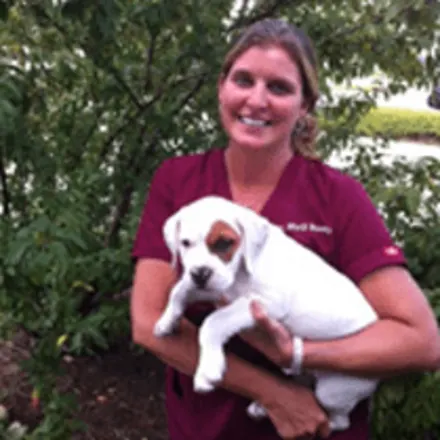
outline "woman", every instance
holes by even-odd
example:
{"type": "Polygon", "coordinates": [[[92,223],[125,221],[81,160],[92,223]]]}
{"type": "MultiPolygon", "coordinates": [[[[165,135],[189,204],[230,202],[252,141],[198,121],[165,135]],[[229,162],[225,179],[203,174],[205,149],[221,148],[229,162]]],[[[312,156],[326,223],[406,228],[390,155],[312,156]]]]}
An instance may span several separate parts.
{"type": "MultiPolygon", "coordinates": [[[[257,304],[253,311],[267,337],[262,339],[254,332],[231,341],[226,376],[216,391],[203,395],[192,392],[192,378],[198,357],[197,326],[211,308],[201,305],[191,308],[176,335],[161,339],[154,338],[152,330],[166,303],[169,290],[177,277],[170,266],[170,255],[163,241],[161,229],[166,218],[187,203],[209,194],[217,194],[253,209],[284,228],[288,234],[315,251],[357,283],[380,317],[377,323],[359,334],[335,341],[304,341],[303,367],[333,370],[351,374],[385,376],[413,370],[435,369],[439,365],[440,345],[435,319],[424,296],[405,268],[405,260],[400,249],[394,245],[387,230],[361,185],[352,179],[314,159],[315,122],[312,115],[318,96],[317,66],[313,49],[308,39],[301,31],[279,20],[262,20],[245,31],[226,57],[218,85],[219,110],[222,124],[229,138],[227,149],[214,149],[205,153],[167,160],[158,169],[153,179],[132,253],[137,259],[132,300],[132,327],[134,341],[146,347],[168,364],[166,385],[169,434],[172,440],[292,439],[318,435],[327,436],[327,419],[310,390],[279,374],[279,366],[289,366],[292,358],[292,337],[282,327],[268,320],[257,304]],[[247,416],[245,409],[251,399],[261,402],[269,413],[270,420],[254,421],[247,416]]],[[[333,440],[368,439],[368,404],[363,402],[352,412],[350,429],[329,436],[333,440]]]]}

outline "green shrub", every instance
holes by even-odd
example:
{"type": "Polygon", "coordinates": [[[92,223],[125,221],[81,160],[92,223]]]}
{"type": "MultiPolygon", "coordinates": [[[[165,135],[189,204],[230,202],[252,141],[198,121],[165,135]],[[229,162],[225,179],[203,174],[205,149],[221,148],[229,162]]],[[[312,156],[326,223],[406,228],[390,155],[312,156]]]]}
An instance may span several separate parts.
{"type": "MultiPolygon", "coordinates": [[[[152,172],[166,156],[224,144],[219,133],[216,82],[226,42],[235,36],[225,27],[234,1],[215,1],[201,9],[196,1],[122,1],[0,2],[2,66],[0,80],[0,334],[21,327],[36,335],[30,358],[23,366],[43,413],[43,419],[26,440],[68,440],[79,427],[73,417],[76,402],[56,388],[57,375],[62,374],[62,358],[65,350],[76,354],[108,349],[118,337],[129,335],[128,304],[112,301],[113,296],[129,287],[132,277],[130,249],[152,172]]],[[[433,41],[436,15],[414,1],[395,0],[391,6],[372,1],[366,6],[360,0],[335,7],[333,2],[303,2],[293,9],[289,2],[256,2],[252,13],[244,6],[231,27],[237,29],[255,17],[285,15],[308,30],[319,46],[322,91],[330,105],[320,111],[322,115],[319,151],[329,154],[362,140],[353,133],[397,137],[431,134],[440,137],[440,120],[436,115],[383,109],[368,111],[374,104],[375,90],[361,90],[349,97],[332,99],[333,90],[325,86],[326,78],[335,83],[370,74],[374,67],[386,72],[388,93],[402,92],[408,84],[427,80],[414,54],[433,41]]],[[[353,150],[355,167],[349,171],[365,183],[370,194],[386,214],[387,222],[408,257],[410,269],[423,289],[435,292],[429,297],[439,316],[435,293],[439,287],[440,221],[435,209],[440,203],[440,164],[424,162],[420,166],[381,168],[374,163],[375,145],[353,150]]],[[[435,417],[440,411],[440,377],[433,373],[414,380],[395,381],[383,387],[377,398],[374,426],[375,440],[425,440],[425,430],[435,433],[435,417]]],[[[426,76],[435,73],[428,62],[426,76]]]]}
{"type": "MultiPolygon", "coordinates": [[[[380,207],[386,222],[396,242],[402,246],[408,262],[409,269],[425,293],[434,311],[438,322],[440,323],[440,276],[438,266],[440,255],[440,162],[433,158],[424,158],[414,162],[399,160],[391,167],[385,165],[381,162],[373,162],[370,148],[357,148],[354,153],[354,163],[348,171],[362,182],[378,207],[380,207]]],[[[440,373],[428,373],[408,374],[385,381],[375,395],[372,422],[373,440],[428,440],[440,438],[439,410],[440,406],[440,373]]]]}
{"type": "Polygon", "coordinates": [[[392,139],[418,137],[431,137],[440,141],[440,112],[418,111],[395,108],[381,108],[374,108],[369,112],[360,121],[357,127],[357,132],[362,135],[367,136],[376,136],[380,135],[392,139]]]}

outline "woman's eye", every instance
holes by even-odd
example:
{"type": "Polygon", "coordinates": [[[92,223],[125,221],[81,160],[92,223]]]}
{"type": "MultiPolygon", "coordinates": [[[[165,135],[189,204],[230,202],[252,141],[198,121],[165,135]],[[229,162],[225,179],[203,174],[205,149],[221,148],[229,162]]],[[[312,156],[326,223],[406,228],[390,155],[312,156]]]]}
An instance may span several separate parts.
{"type": "Polygon", "coordinates": [[[250,76],[241,74],[240,75],[236,75],[233,79],[236,85],[243,87],[247,87],[252,85],[252,80],[250,76]]]}
{"type": "Polygon", "coordinates": [[[219,253],[228,251],[234,243],[234,239],[220,238],[214,242],[211,246],[211,250],[219,253]]]}
{"type": "Polygon", "coordinates": [[[292,93],[292,88],[288,85],[284,83],[280,82],[271,82],[268,87],[271,92],[277,95],[281,95],[288,94],[292,93]]]}

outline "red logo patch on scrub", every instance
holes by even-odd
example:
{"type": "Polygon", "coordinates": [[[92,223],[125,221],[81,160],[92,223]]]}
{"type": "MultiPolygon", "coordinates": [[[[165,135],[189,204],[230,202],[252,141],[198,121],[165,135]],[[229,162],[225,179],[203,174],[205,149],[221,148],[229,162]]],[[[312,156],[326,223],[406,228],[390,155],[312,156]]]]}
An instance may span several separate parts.
{"type": "Polygon", "coordinates": [[[396,256],[399,254],[399,250],[397,247],[393,246],[389,246],[384,248],[384,254],[388,256],[396,256]]]}

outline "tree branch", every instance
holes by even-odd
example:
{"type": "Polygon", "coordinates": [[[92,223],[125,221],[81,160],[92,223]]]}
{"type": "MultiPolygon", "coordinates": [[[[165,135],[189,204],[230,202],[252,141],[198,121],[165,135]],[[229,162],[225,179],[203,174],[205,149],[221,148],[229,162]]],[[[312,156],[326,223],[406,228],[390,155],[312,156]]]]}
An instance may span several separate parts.
{"type": "Polygon", "coordinates": [[[146,61],[146,69],[144,85],[144,92],[146,93],[152,86],[152,67],[154,60],[155,48],[157,39],[156,35],[151,35],[151,40],[150,45],[147,52],[146,61]]]}
{"type": "Polygon", "coordinates": [[[119,127],[114,131],[104,143],[99,154],[100,161],[106,158],[112,144],[117,138],[127,127],[131,125],[137,120],[152,106],[162,97],[165,92],[168,92],[193,79],[193,76],[189,76],[178,80],[166,87],[166,84],[162,84],[156,93],[149,101],[142,105],[142,108],[137,110],[135,114],[129,116],[129,110],[127,110],[126,115],[123,121],[119,127]]]}
{"type": "Polygon", "coordinates": [[[236,21],[240,21],[244,19],[245,17],[245,15],[249,5],[249,0],[243,0],[243,2],[237,14],[236,21]]]}
{"type": "MultiPolygon", "coordinates": [[[[142,103],[138,100],[136,95],[121,75],[119,71],[112,65],[109,65],[107,68],[109,73],[113,76],[116,81],[121,87],[128,95],[130,99],[135,105],[138,109],[142,109],[142,103]]],[[[34,5],[44,17],[61,33],[69,47],[73,54],[74,52],[74,44],[65,29],[55,20],[47,14],[43,7],[39,5],[34,5]]],[[[88,55],[88,50],[84,47],[80,48],[88,55]]]]}
{"type": "Polygon", "coordinates": [[[80,145],[82,145],[86,146],[92,137],[99,125],[99,121],[104,112],[104,109],[100,109],[102,110],[96,112],[95,116],[95,120],[91,125],[87,133],[84,138],[81,142],[80,145]]]}
{"type": "Polygon", "coordinates": [[[134,186],[131,182],[122,190],[122,197],[120,202],[116,208],[110,226],[108,233],[105,239],[104,246],[107,248],[111,246],[115,241],[121,227],[123,220],[128,213],[131,202],[132,196],[134,190],[134,186]]]}
{"type": "MultiPolygon", "coordinates": [[[[115,242],[123,221],[129,211],[134,190],[134,184],[130,181],[123,190],[121,200],[115,210],[108,233],[105,240],[105,246],[108,247],[115,242]]],[[[141,174],[145,160],[152,152],[161,134],[161,131],[158,127],[140,159],[135,152],[129,161],[128,168],[129,169],[133,168],[132,177],[136,178],[141,174]]],[[[200,90],[203,85],[206,81],[208,75],[206,74],[199,78],[194,86],[182,99],[171,112],[170,117],[174,116],[180,112],[200,90]]],[[[138,142],[141,144],[146,132],[147,124],[144,124],[139,134],[138,142]]]]}
{"type": "Polygon", "coordinates": [[[171,113],[171,117],[174,116],[180,112],[188,103],[192,98],[194,98],[206,81],[208,75],[209,74],[205,73],[198,79],[195,85],[176,106],[174,110],[171,113]]]}
{"type": "Polygon", "coordinates": [[[4,160],[2,155],[0,155],[0,180],[2,187],[3,209],[3,216],[8,217],[9,217],[10,213],[10,195],[8,185],[6,172],[4,160]]]}
{"type": "Polygon", "coordinates": [[[109,65],[108,68],[109,73],[110,73],[121,87],[128,95],[130,99],[135,105],[137,109],[142,110],[143,108],[142,104],[138,99],[135,93],[134,92],[123,78],[120,73],[113,65],[109,65]]]}
{"type": "Polygon", "coordinates": [[[263,19],[272,17],[276,14],[278,10],[285,6],[289,4],[296,3],[291,0],[275,0],[274,3],[264,10],[248,17],[239,16],[235,22],[231,24],[232,25],[228,28],[228,32],[236,30],[239,28],[248,26],[258,21],[263,19]]]}
{"type": "MultiPolygon", "coordinates": [[[[333,40],[352,35],[357,32],[361,30],[365,27],[364,23],[360,23],[355,26],[343,28],[329,35],[324,41],[329,40],[333,40]]],[[[406,5],[399,10],[394,16],[394,20],[397,20],[399,17],[406,16],[410,13],[412,9],[411,5],[406,5]]],[[[373,24],[377,26],[383,24],[385,21],[385,14],[373,16],[370,20],[373,24]]]]}
{"type": "Polygon", "coordinates": [[[243,1],[242,5],[239,11],[238,17],[241,18],[243,18],[249,5],[249,0],[243,0],[243,1]]]}

